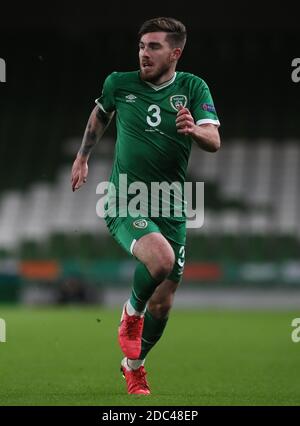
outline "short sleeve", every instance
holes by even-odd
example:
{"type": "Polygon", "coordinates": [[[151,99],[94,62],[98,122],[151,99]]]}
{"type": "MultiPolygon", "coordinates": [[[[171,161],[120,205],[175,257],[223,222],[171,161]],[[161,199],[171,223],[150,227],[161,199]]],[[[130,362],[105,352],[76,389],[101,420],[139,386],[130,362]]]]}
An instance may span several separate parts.
{"type": "Polygon", "coordinates": [[[218,118],[212,97],[208,86],[204,80],[197,78],[194,82],[190,109],[193,116],[196,124],[198,125],[210,123],[215,125],[220,126],[220,122],[218,118]]]}
{"type": "Polygon", "coordinates": [[[101,96],[95,100],[95,102],[106,114],[115,110],[115,99],[114,95],[115,89],[115,81],[114,74],[116,74],[117,73],[112,73],[106,78],[104,82],[101,96]]]}

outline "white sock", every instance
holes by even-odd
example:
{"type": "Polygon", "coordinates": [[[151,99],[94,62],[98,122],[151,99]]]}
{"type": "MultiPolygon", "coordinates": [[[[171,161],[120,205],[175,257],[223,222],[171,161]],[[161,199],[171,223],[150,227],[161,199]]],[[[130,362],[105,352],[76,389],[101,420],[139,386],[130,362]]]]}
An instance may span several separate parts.
{"type": "Polygon", "coordinates": [[[145,359],[133,359],[135,360],[129,359],[127,357],[127,364],[131,369],[135,370],[139,368],[144,365],[145,361],[145,359]]]}
{"type": "Polygon", "coordinates": [[[143,316],[145,312],[146,308],[141,312],[136,311],[130,302],[130,300],[128,300],[126,306],[126,310],[128,314],[128,315],[133,316],[133,315],[138,316],[143,316]]]}
{"type": "Polygon", "coordinates": [[[144,365],[145,361],[145,359],[142,360],[138,359],[133,360],[126,358],[124,358],[121,363],[123,367],[125,367],[128,371],[135,370],[139,368],[144,365]]]}

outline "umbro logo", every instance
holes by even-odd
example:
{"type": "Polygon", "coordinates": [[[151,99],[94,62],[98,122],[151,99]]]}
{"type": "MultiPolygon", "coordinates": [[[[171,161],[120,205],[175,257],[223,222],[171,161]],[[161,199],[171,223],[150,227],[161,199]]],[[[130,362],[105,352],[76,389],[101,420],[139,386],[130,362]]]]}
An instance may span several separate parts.
{"type": "Polygon", "coordinates": [[[134,101],[138,98],[134,95],[132,94],[128,94],[130,95],[125,96],[126,100],[126,102],[136,102],[134,101]]]}

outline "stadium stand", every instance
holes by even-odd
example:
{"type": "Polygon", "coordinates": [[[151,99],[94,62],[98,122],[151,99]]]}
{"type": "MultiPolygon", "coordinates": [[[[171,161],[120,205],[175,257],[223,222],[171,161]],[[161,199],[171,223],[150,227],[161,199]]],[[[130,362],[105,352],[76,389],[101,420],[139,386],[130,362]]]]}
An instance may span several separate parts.
{"type": "MultiPolygon", "coordinates": [[[[297,249],[300,235],[298,221],[300,205],[296,196],[300,181],[299,169],[300,149],[296,141],[286,141],[281,146],[269,140],[250,141],[236,140],[229,142],[225,141],[221,150],[213,155],[194,148],[188,170],[188,179],[205,182],[205,221],[203,227],[189,230],[189,238],[203,247],[205,259],[209,258],[205,241],[222,239],[224,243],[216,252],[218,257],[271,258],[268,247],[274,257],[277,249],[284,256],[284,252],[297,254],[293,247],[297,249]],[[242,239],[248,240],[248,249],[241,249],[242,239]],[[280,248],[281,243],[285,248],[280,248]],[[274,247],[274,239],[277,243],[274,247]]],[[[96,205],[99,198],[96,193],[97,184],[109,179],[112,160],[99,158],[101,153],[90,162],[88,184],[82,187],[80,191],[72,193],[70,186],[70,164],[61,166],[53,182],[34,182],[25,191],[17,190],[6,191],[2,194],[0,208],[0,245],[2,249],[8,248],[14,250],[22,245],[24,251],[25,241],[52,246],[54,235],[62,235],[57,252],[70,249],[74,253],[74,245],[67,243],[68,238],[72,240],[80,239],[79,249],[97,256],[97,251],[92,248],[94,241],[108,235],[104,221],[96,215],[96,205]]],[[[113,148],[112,141],[106,138],[102,144],[113,148]]],[[[53,255],[53,245],[51,251],[53,255]]]]}
{"type": "MultiPolygon", "coordinates": [[[[136,69],[136,52],[131,49],[136,40],[132,28],[125,39],[109,32],[62,36],[58,34],[45,34],[38,39],[28,33],[8,56],[9,69],[7,86],[1,86],[0,111],[0,272],[16,270],[15,261],[52,260],[63,263],[62,271],[74,270],[85,261],[128,261],[128,256],[109,235],[103,220],[96,216],[97,184],[109,177],[113,154],[115,133],[112,125],[91,158],[88,182],[79,192],[72,193],[70,186],[70,169],[90,112],[106,75],[115,70],[136,69]],[[24,48],[27,43],[34,47],[30,54],[24,48]],[[20,63],[24,65],[20,74],[20,63]]],[[[265,64],[270,64],[284,43],[287,65],[297,45],[292,33],[281,34],[280,41],[276,34],[229,33],[221,34],[191,32],[191,39],[200,40],[201,56],[195,61],[194,49],[188,45],[179,67],[202,76],[211,87],[221,122],[222,149],[216,154],[205,153],[194,146],[190,160],[187,180],[205,182],[205,216],[204,227],[188,230],[187,260],[197,264],[195,277],[219,276],[220,269],[228,271],[228,281],[233,280],[232,265],[242,265],[256,262],[262,264],[260,277],[271,276],[280,263],[279,281],[284,283],[283,274],[287,274],[291,280],[300,282],[299,253],[300,228],[298,222],[300,203],[298,194],[300,157],[297,107],[300,99],[292,83],[282,84],[282,75],[286,74],[284,61],[272,69],[272,81],[278,82],[274,91],[270,82],[270,70],[265,64]],[[232,63],[239,65],[233,73],[232,63]],[[201,262],[208,265],[204,271],[201,262]],[[219,67],[210,66],[217,63],[219,67]]],[[[109,278],[104,269],[118,271],[119,266],[102,263],[102,275],[109,278]]],[[[187,276],[194,277],[195,264],[187,272],[187,276]]],[[[33,266],[25,267],[31,277],[33,266]]],[[[125,262],[120,267],[131,270],[125,262]]],[[[244,270],[252,273],[249,264],[244,270]]]]}

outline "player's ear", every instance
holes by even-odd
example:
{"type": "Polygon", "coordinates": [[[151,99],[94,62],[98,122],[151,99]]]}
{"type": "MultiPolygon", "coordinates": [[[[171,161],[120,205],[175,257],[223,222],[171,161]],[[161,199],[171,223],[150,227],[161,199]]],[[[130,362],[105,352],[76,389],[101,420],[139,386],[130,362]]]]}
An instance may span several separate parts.
{"type": "Polygon", "coordinates": [[[182,49],[180,48],[174,48],[172,51],[171,55],[171,59],[175,61],[178,61],[182,53],[182,49]]]}

